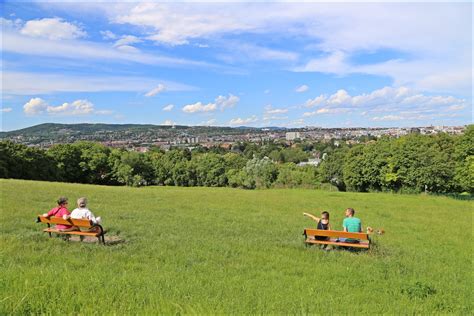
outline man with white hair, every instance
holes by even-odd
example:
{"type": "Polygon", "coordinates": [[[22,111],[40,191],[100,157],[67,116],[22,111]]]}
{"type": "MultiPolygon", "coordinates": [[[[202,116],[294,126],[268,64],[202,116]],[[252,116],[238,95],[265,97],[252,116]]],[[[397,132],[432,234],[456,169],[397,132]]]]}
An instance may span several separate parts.
{"type": "MultiPolygon", "coordinates": [[[[90,220],[94,224],[100,224],[101,222],[101,218],[99,217],[95,217],[93,213],[87,208],[87,199],[84,197],[82,197],[77,200],[77,205],[78,207],[71,212],[70,217],[74,219],[86,219],[90,220]]],[[[93,227],[89,229],[85,228],[81,228],[81,231],[94,231],[98,230],[98,227],[93,227]]]]}

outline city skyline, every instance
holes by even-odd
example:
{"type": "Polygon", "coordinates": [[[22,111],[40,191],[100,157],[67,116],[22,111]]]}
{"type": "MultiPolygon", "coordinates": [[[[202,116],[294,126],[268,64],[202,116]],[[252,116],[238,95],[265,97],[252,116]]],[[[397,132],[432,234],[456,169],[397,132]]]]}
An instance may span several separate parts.
{"type": "Polygon", "coordinates": [[[450,3],[332,3],[204,3],[72,2],[59,3],[30,1],[14,2],[2,2],[2,131],[14,130],[47,122],[62,123],[124,123],[165,125],[264,126],[297,127],[310,126],[333,127],[399,127],[441,125],[458,126],[472,123],[472,4],[468,2],[450,3]]]}

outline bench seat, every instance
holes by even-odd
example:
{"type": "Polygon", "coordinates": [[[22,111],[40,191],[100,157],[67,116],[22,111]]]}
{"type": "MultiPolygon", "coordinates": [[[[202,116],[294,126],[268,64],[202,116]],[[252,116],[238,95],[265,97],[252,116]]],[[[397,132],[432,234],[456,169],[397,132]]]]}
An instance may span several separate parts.
{"type": "Polygon", "coordinates": [[[338,241],[338,239],[331,239],[326,241],[322,240],[308,239],[305,241],[310,244],[318,244],[335,245],[348,247],[361,248],[370,248],[370,246],[369,242],[349,243],[338,241]]]}
{"type": "MultiPolygon", "coordinates": [[[[87,236],[96,237],[100,236],[100,232],[91,232],[73,231],[65,231],[57,230],[53,228],[47,228],[42,231],[44,232],[60,234],[79,235],[87,236]]],[[[105,232],[104,233],[105,235],[105,232]]]]}
{"type": "Polygon", "coordinates": [[[334,245],[354,248],[358,248],[369,249],[371,241],[369,235],[365,233],[352,233],[340,231],[329,230],[309,229],[305,229],[303,233],[305,237],[305,244],[313,244],[334,245]],[[354,243],[339,241],[339,238],[345,238],[356,239],[360,241],[358,243],[354,243]],[[327,237],[329,240],[319,240],[314,238],[317,237],[327,237]]]}

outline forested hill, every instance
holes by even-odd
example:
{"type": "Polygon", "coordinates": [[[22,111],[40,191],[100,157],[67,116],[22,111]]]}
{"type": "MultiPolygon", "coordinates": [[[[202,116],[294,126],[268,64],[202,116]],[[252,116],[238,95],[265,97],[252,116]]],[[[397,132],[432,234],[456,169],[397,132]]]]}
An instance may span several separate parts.
{"type": "Polygon", "coordinates": [[[63,124],[47,123],[13,131],[0,133],[0,140],[11,140],[28,145],[44,145],[60,143],[70,143],[81,140],[106,142],[113,141],[129,141],[143,143],[159,141],[166,141],[180,137],[198,137],[202,139],[209,137],[224,135],[235,135],[244,133],[260,133],[261,129],[246,127],[239,127],[235,128],[227,127],[197,126],[181,126],[177,125],[173,126],[144,124],[89,124],[85,123],[79,124],[63,124]]]}
{"type": "Polygon", "coordinates": [[[156,132],[176,130],[176,133],[182,132],[197,133],[221,133],[223,132],[230,133],[234,132],[239,134],[243,128],[251,130],[255,128],[247,127],[240,127],[236,128],[226,127],[200,126],[183,126],[177,125],[173,126],[145,124],[103,124],[99,123],[95,124],[90,123],[70,124],[45,123],[26,128],[7,132],[0,132],[0,138],[6,138],[16,136],[35,136],[55,134],[83,134],[85,135],[100,132],[122,132],[126,131],[131,132],[147,132],[152,131],[156,132]]]}
{"type": "Polygon", "coordinates": [[[171,126],[158,126],[152,125],[130,124],[91,124],[87,123],[75,124],[67,124],[47,123],[37,125],[21,129],[8,132],[1,132],[0,135],[4,136],[21,135],[40,134],[44,134],[55,133],[63,131],[77,132],[88,133],[102,131],[111,131],[128,130],[133,129],[135,130],[155,128],[171,128],[171,126]]]}

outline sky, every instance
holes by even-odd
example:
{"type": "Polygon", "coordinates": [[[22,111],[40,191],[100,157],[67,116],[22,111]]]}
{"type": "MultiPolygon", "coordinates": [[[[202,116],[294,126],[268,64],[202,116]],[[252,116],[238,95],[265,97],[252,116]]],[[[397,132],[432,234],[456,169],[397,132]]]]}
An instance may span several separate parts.
{"type": "Polygon", "coordinates": [[[180,2],[90,1],[5,1],[1,2],[1,131],[9,131],[43,123],[126,123],[172,125],[319,127],[397,127],[443,125],[463,125],[472,123],[472,25],[473,5],[469,2],[440,3],[436,2],[360,3],[356,1],[327,3],[323,2],[180,2]]]}

